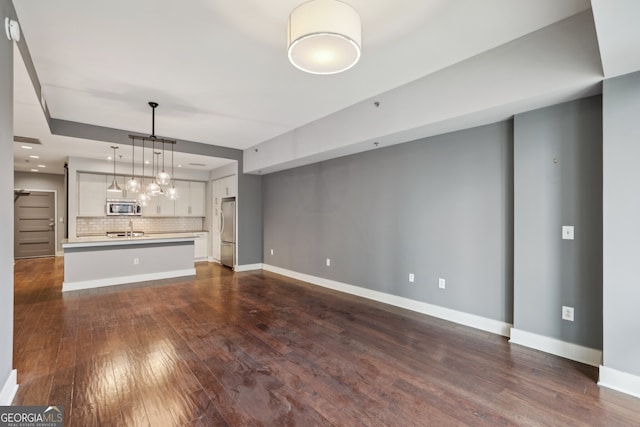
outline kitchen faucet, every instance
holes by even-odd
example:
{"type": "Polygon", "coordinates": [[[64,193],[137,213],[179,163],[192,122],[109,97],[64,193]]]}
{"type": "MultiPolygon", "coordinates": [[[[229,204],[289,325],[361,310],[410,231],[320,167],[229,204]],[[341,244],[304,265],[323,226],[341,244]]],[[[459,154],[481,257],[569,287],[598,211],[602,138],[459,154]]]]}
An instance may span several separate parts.
{"type": "Polygon", "coordinates": [[[132,238],[133,238],[133,219],[130,219],[129,224],[129,237],[132,238]]]}

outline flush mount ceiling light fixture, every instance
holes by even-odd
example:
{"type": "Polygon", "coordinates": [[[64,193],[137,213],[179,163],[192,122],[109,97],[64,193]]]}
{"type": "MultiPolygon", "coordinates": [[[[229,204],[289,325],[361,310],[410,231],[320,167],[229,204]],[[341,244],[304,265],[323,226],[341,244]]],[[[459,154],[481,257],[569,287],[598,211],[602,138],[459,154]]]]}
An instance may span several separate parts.
{"type": "Polygon", "coordinates": [[[289,15],[288,32],[288,57],[293,65],[303,71],[315,74],[333,74],[348,70],[358,62],[361,54],[361,22],[359,14],[350,6],[340,1],[334,0],[313,0],[302,4],[293,10],[289,15]]]}

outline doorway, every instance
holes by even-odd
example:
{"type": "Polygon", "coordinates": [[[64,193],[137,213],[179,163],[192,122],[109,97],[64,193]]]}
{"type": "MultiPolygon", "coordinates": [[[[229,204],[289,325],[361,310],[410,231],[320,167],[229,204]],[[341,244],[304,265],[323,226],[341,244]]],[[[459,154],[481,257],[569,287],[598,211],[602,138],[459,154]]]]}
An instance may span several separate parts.
{"type": "Polygon", "coordinates": [[[55,217],[55,193],[46,191],[14,190],[14,258],[27,258],[55,256],[55,228],[56,224],[55,217]]]}

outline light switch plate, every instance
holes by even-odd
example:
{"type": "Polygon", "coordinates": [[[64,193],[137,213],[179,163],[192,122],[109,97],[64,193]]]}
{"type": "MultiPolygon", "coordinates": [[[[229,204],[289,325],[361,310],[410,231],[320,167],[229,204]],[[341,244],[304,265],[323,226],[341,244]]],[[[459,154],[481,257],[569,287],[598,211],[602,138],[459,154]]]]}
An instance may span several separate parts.
{"type": "Polygon", "coordinates": [[[574,240],[574,226],[562,226],[562,239],[567,240],[574,240]]]}
{"type": "Polygon", "coordinates": [[[438,283],[440,289],[445,289],[446,287],[446,282],[444,278],[439,278],[438,283]]]}

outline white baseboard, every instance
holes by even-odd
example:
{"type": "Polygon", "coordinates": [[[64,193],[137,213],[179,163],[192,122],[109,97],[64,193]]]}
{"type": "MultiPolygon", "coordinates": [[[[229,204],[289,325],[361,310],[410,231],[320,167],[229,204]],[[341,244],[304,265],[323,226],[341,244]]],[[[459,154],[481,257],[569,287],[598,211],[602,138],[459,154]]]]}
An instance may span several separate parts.
{"type": "Polygon", "coordinates": [[[179,277],[192,276],[196,276],[196,271],[194,267],[190,269],[178,270],[164,272],[152,273],[128,276],[73,282],[63,282],[62,290],[63,292],[80,290],[131,283],[179,277]]]}
{"type": "Polygon", "coordinates": [[[598,385],[628,394],[640,398],[640,376],[638,376],[620,371],[601,365],[599,371],[599,378],[598,385]]]}
{"type": "Polygon", "coordinates": [[[240,272],[264,269],[263,268],[263,264],[261,263],[257,263],[255,264],[236,265],[233,271],[240,272]]]}
{"type": "Polygon", "coordinates": [[[548,353],[593,366],[599,366],[602,361],[602,351],[548,337],[517,329],[511,328],[511,334],[510,343],[521,345],[548,353]]]}
{"type": "Polygon", "coordinates": [[[512,325],[507,323],[471,314],[394,295],[385,293],[306,274],[297,272],[266,264],[263,264],[262,269],[316,285],[365,298],[391,305],[439,318],[463,325],[504,336],[508,337],[512,325]]]}
{"type": "Polygon", "coordinates": [[[10,406],[12,403],[19,386],[17,383],[17,370],[13,369],[10,373],[2,388],[0,392],[0,406],[10,406]]]}

